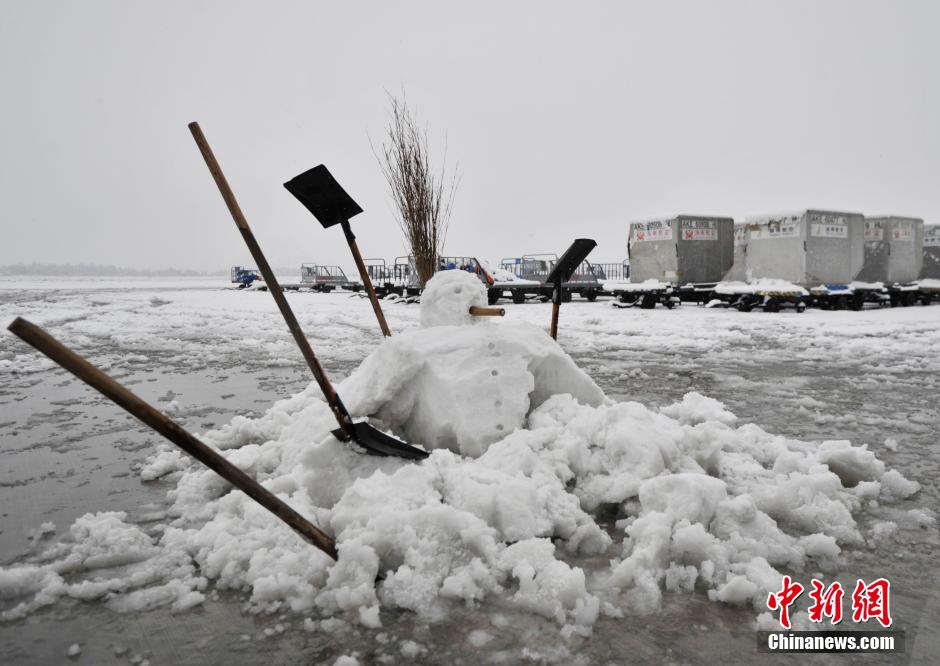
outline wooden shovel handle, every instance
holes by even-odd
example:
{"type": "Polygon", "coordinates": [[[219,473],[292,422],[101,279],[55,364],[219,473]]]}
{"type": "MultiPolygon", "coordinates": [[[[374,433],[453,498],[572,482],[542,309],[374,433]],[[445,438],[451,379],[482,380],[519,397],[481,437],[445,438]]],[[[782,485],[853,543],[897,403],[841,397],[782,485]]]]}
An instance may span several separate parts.
{"type": "Polygon", "coordinates": [[[342,227],[359,273],[359,274],[369,298],[384,337],[390,337],[391,333],[385,318],[367,270],[356,242],[356,238],[352,231],[348,221],[343,221],[342,227]]]}
{"type": "Polygon", "coordinates": [[[18,317],[7,327],[10,331],[146,424],[221,476],[278,517],[305,539],[335,560],[337,553],[334,539],[309,522],[285,503],[216,451],[199,440],[166,415],[156,409],[81,356],[68,348],[41,328],[24,319],[18,317]]]}
{"type": "Polygon", "coordinates": [[[214,154],[197,122],[191,122],[188,126],[210,172],[271,294],[300,350],[326,399],[341,429],[352,437],[352,420],[320,363],[287,301],[279,284],[247,222],[214,154]]]}
{"type": "Polygon", "coordinates": [[[471,306],[469,309],[469,314],[473,316],[505,316],[505,309],[501,308],[471,306]]]}

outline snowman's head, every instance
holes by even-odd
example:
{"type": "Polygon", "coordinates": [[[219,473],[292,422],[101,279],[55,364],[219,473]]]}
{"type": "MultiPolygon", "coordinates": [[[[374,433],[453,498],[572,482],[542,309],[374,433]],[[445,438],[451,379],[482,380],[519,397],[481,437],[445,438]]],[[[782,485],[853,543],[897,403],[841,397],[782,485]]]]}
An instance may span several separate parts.
{"type": "Polygon", "coordinates": [[[420,320],[423,327],[477,324],[480,318],[469,315],[469,307],[474,306],[485,306],[487,302],[486,290],[479,278],[473,273],[456,269],[439,271],[427,282],[421,297],[421,307],[420,320]]]}

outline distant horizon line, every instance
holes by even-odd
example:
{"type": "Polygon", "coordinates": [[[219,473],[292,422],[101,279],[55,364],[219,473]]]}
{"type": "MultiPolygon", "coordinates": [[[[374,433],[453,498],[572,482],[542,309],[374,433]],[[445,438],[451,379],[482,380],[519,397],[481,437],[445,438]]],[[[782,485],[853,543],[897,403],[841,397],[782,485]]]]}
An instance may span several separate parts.
{"type": "MultiPolygon", "coordinates": [[[[39,275],[62,276],[178,276],[214,276],[229,275],[230,268],[198,269],[177,267],[149,268],[137,268],[92,262],[66,263],[33,261],[12,264],[0,265],[0,275],[39,275]]],[[[282,267],[275,267],[275,273],[300,271],[298,267],[293,267],[289,269],[282,267]]]]}

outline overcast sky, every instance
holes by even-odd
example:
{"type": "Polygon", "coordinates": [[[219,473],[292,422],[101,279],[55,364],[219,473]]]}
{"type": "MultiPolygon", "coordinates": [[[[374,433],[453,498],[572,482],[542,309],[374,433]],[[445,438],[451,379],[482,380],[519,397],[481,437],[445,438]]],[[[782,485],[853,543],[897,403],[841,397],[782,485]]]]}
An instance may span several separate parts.
{"type": "Polygon", "coordinates": [[[461,174],[446,251],[492,259],[534,252],[561,252],[575,236],[597,238],[596,261],[618,261],[624,257],[628,221],[675,213],[744,215],[808,207],[915,215],[940,224],[940,2],[783,1],[691,2],[242,2],[2,0],[0,18],[0,265],[25,261],[114,263],[123,266],[216,269],[251,261],[187,129],[188,121],[199,120],[271,264],[290,267],[306,261],[352,265],[339,229],[323,230],[281,186],[285,179],[323,162],[366,211],[353,220],[364,254],[389,259],[406,252],[370,142],[381,143],[388,114],[387,92],[406,92],[441,157],[446,137],[449,161],[461,174]]]}

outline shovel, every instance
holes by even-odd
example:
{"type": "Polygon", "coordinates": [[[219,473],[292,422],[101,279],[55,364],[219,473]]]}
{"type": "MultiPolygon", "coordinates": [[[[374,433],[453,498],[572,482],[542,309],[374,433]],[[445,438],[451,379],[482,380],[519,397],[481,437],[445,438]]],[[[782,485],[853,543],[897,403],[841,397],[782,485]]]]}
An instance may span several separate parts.
{"type": "Polygon", "coordinates": [[[305,539],[335,560],[337,555],[334,539],[309,522],[285,503],[216,451],[203,443],[166,415],[159,411],[81,356],[72,351],[41,328],[24,319],[18,317],[7,327],[10,331],[149,426],[221,476],[278,517],[305,539]]]}
{"type": "Polygon", "coordinates": [[[364,422],[355,423],[333,387],[296,319],[237,202],[198,124],[192,121],[188,126],[231,214],[257,265],[290,331],[301,351],[339,425],[332,433],[338,439],[343,442],[354,441],[372,455],[395,456],[412,459],[423,459],[429,455],[426,451],[410,446],[364,422]]]}
{"type": "Polygon", "coordinates": [[[321,164],[303,173],[284,183],[284,187],[310,211],[325,229],[337,224],[341,225],[364,286],[367,292],[380,327],[384,336],[390,338],[391,334],[356,242],[356,238],[351,229],[349,219],[363,211],[343,189],[330,173],[325,165],[321,164]]]}
{"type": "Polygon", "coordinates": [[[557,330],[560,306],[562,301],[563,284],[569,280],[576,270],[597,244],[593,239],[576,239],[573,243],[558,260],[544,282],[553,285],[553,301],[550,334],[552,338],[557,340],[557,330]]]}

